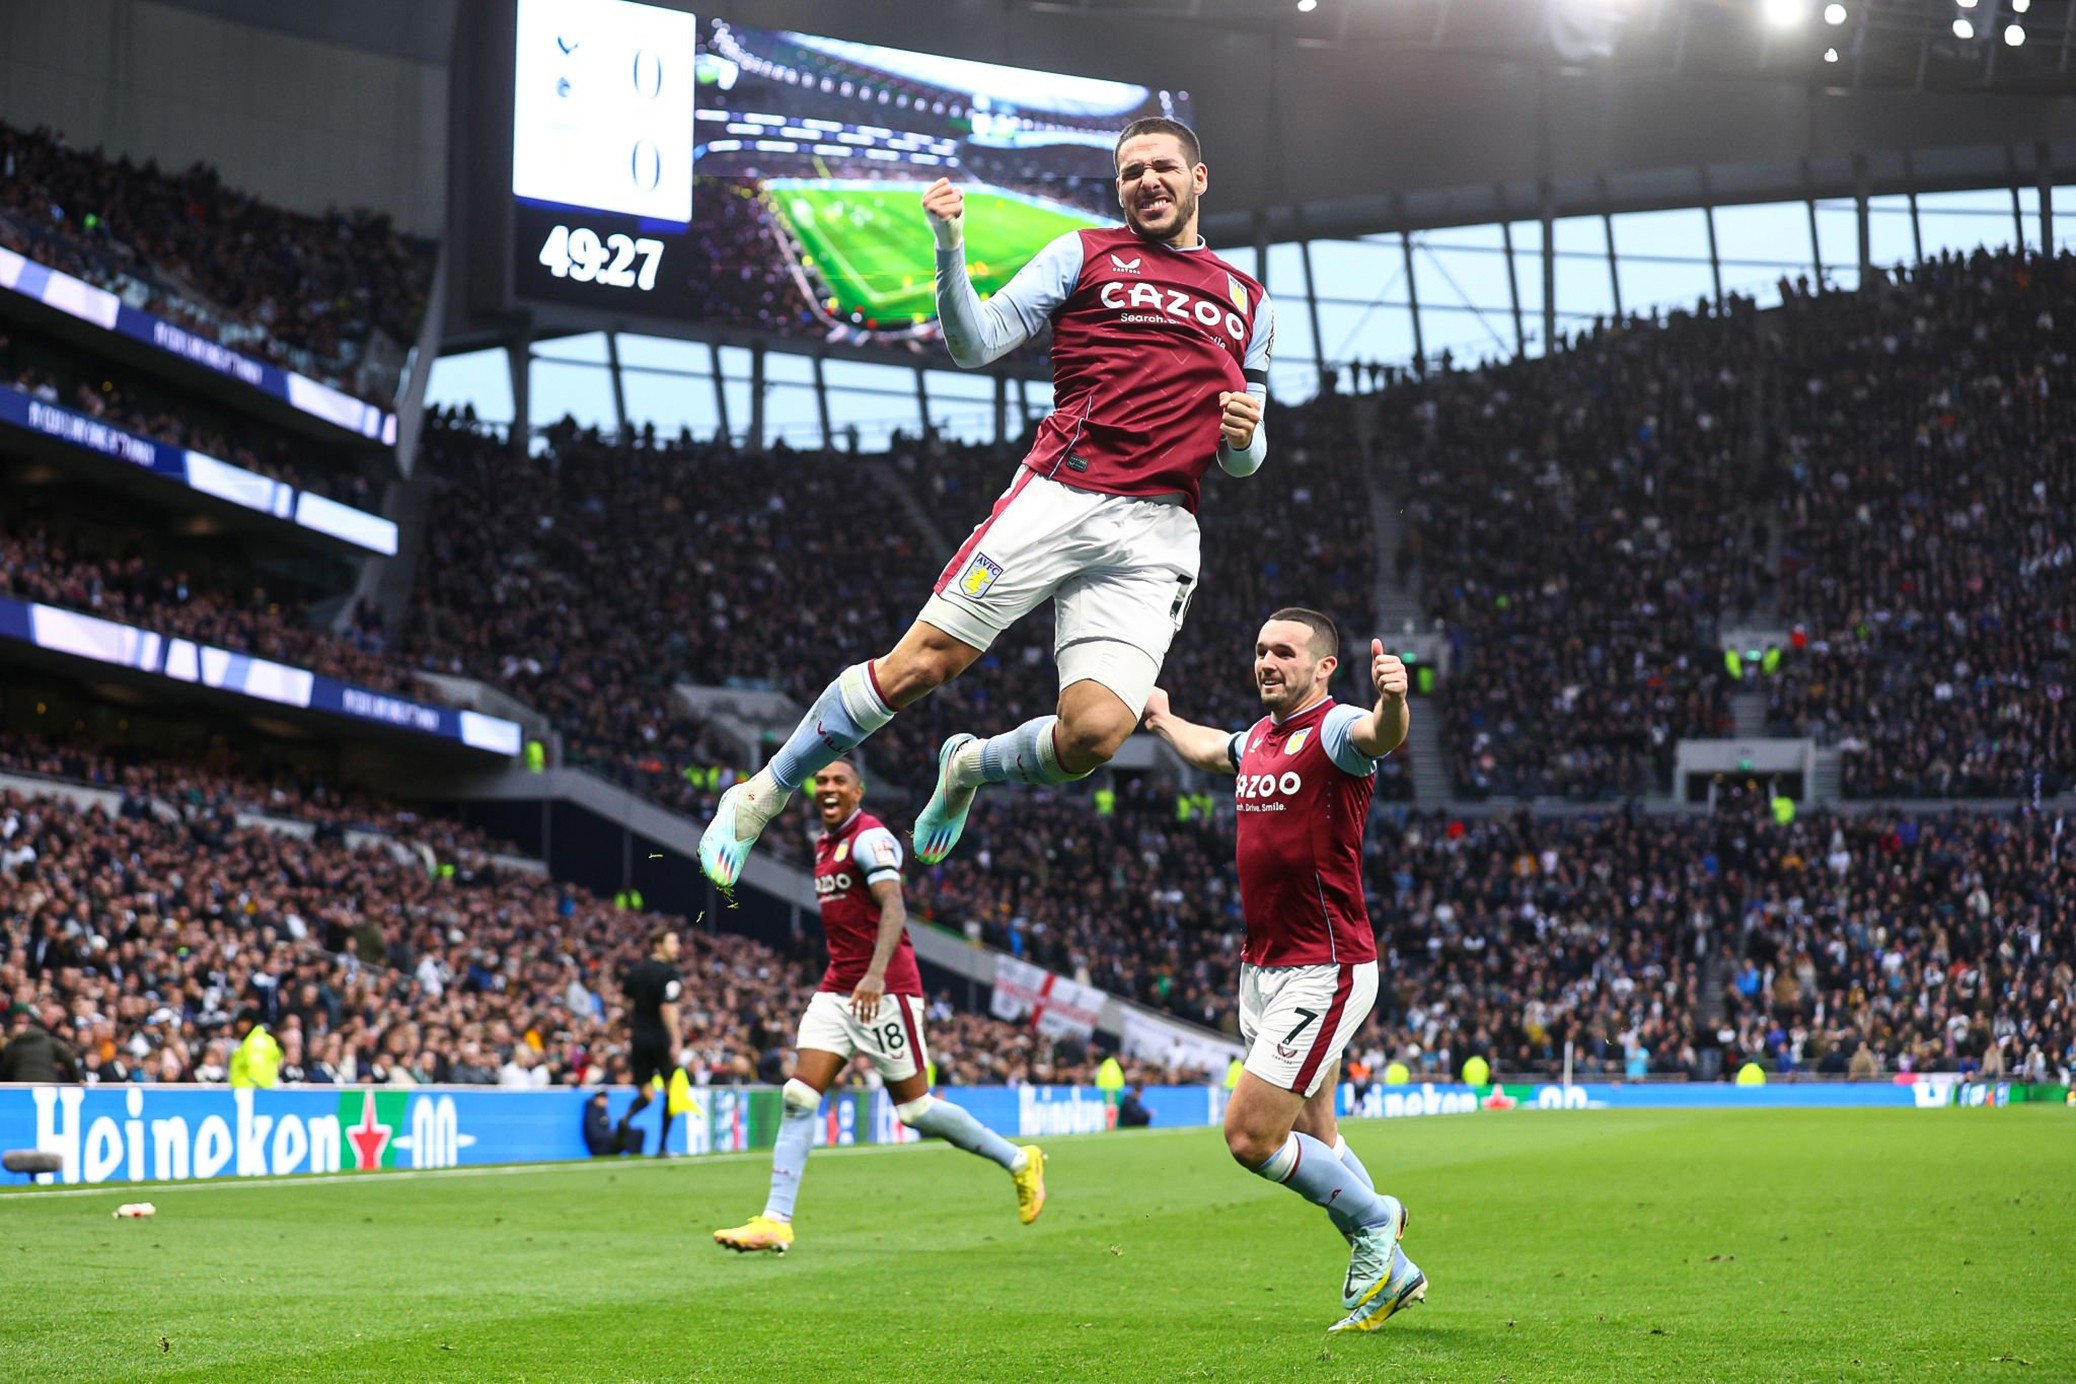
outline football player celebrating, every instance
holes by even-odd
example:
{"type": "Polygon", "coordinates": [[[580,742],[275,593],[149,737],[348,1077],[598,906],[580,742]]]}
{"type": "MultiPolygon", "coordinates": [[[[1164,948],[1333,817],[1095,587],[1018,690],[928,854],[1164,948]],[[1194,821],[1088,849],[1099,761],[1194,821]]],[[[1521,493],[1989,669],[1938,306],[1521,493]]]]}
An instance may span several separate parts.
{"type": "Polygon", "coordinates": [[[1378,760],[1402,744],[1408,729],[1407,675],[1402,661],[1371,642],[1375,705],[1368,709],[1337,703],[1328,690],[1339,654],[1333,621],[1312,609],[1286,608],[1272,614],[1257,636],[1253,674],[1267,715],[1248,730],[1230,733],[1173,716],[1164,690],[1151,692],[1144,724],[1199,770],[1236,775],[1237,863],[1245,928],[1239,999],[1241,1037],[1249,1045],[1243,1072],[1225,1110],[1228,1149],[1239,1164],[1324,1208],[1351,1249],[1337,1331],[1373,1331],[1402,1307],[1425,1298],[1427,1280],[1399,1246],[1408,1216],[1397,1198],[1375,1192],[1367,1172],[1338,1135],[1333,1106],[1341,1053],[1369,1014],[1377,989],[1377,948],[1367,914],[1361,869],[1363,836],[1378,760]]]}
{"type": "Polygon", "coordinates": [[[798,1027],[796,1070],[782,1090],[783,1118],[776,1141],[769,1195],[764,1211],[742,1226],[714,1231],[715,1241],[733,1250],[785,1252],[794,1242],[792,1219],[821,1097],[855,1054],[864,1053],[881,1075],[898,1119],[910,1127],[999,1164],[1011,1174],[1023,1224],[1035,1222],[1045,1202],[1044,1154],[1036,1144],[1018,1148],[980,1124],[968,1111],[930,1094],[921,978],[907,932],[900,843],[878,819],[862,811],[864,784],[851,761],[840,759],[827,764],[815,775],[815,800],[824,830],[817,843],[815,881],[831,961],[798,1027]]]}
{"type": "Polygon", "coordinates": [[[758,835],[816,770],[864,741],[902,710],[967,669],[1006,628],[1048,598],[1054,602],[1060,691],[1056,711],[984,740],[956,733],[940,747],[935,789],[915,823],[915,858],[936,865],[958,842],[977,788],[991,783],[1058,784],[1084,777],[1109,760],[1135,727],[1198,581],[1200,480],[1213,461],[1233,476],[1252,475],[1267,454],[1263,417],[1274,313],[1261,284],[1214,255],[1198,234],[1198,200],[1209,180],[1194,132],[1172,119],[1146,118],[1127,126],[1115,147],[1116,188],[1126,227],[1072,232],[1053,241],[984,304],[970,281],[963,253],[964,194],[942,178],[922,193],[923,210],[937,242],[937,303],[947,347],[962,368],[982,367],[1051,327],[1056,404],[1011,484],[943,570],[919,617],[886,655],[845,669],[824,691],[768,765],[724,795],[700,842],[701,865],[717,886],[733,888],[758,835]]]}

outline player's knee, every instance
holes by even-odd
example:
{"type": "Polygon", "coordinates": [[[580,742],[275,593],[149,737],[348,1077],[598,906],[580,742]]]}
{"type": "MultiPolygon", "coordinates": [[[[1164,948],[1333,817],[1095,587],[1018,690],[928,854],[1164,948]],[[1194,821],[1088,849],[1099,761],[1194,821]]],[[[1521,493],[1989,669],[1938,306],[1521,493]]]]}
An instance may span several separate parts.
{"type": "Polygon", "coordinates": [[[1224,1131],[1229,1152],[1236,1162],[1251,1171],[1257,1170],[1278,1152],[1285,1140],[1245,1126],[1229,1124],[1224,1131]]]}
{"type": "Polygon", "coordinates": [[[1060,720],[1056,742],[1058,759],[1062,769],[1077,775],[1086,774],[1106,763],[1117,753],[1131,733],[1135,723],[1119,702],[1117,715],[1084,712],[1060,720]]]}
{"type": "Polygon", "coordinates": [[[878,689],[891,707],[899,709],[923,697],[954,678],[963,670],[964,662],[955,650],[931,644],[912,646],[905,643],[875,665],[878,689]]]}
{"type": "Polygon", "coordinates": [[[787,1113],[812,1116],[818,1109],[822,1094],[803,1081],[794,1078],[788,1080],[782,1089],[782,1102],[787,1113]]]}
{"type": "Polygon", "coordinates": [[[927,1092],[915,1099],[895,1106],[895,1114],[904,1126],[915,1127],[933,1106],[934,1098],[927,1092]]]}

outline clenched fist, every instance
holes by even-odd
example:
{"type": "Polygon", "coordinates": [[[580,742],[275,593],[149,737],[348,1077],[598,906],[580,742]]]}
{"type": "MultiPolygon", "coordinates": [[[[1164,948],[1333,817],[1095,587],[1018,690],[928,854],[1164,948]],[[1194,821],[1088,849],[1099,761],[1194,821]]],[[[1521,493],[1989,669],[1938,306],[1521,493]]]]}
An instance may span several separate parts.
{"type": "Polygon", "coordinates": [[[1262,418],[1262,407],[1260,402],[1245,392],[1226,391],[1219,394],[1222,439],[1230,451],[1244,451],[1251,445],[1255,431],[1262,418]]]}
{"type": "Polygon", "coordinates": [[[924,191],[921,200],[928,221],[939,245],[947,249],[957,247],[963,240],[963,192],[946,178],[939,178],[924,191]]]}

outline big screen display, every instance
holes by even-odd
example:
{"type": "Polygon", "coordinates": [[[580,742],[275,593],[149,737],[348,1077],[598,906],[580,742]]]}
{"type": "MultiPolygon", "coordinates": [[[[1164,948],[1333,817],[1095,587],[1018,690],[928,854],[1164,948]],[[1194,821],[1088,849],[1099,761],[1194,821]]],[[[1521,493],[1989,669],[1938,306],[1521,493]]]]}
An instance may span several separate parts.
{"type": "Polygon", "coordinates": [[[1187,93],[982,63],[817,36],[757,29],[625,0],[517,0],[513,164],[515,289],[519,297],[669,319],[855,342],[920,340],[934,335],[933,248],[917,199],[929,181],[948,175],[966,189],[968,262],[980,292],[995,290],[1051,238],[1073,229],[1116,224],[1111,154],[1119,130],[1142,115],[1190,119],[1187,93]]]}

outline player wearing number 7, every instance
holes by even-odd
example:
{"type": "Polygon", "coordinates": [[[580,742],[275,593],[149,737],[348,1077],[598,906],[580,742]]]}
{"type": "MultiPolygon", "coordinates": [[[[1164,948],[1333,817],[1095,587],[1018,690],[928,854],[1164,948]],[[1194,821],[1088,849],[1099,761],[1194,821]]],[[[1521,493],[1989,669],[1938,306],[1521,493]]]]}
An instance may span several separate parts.
{"type": "Polygon", "coordinates": [[[1376,703],[1369,710],[1334,702],[1328,688],[1338,661],[1338,638],[1331,619],[1308,608],[1286,608],[1271,615],[1257,637],[1253,674],[1267,715],[1248,730],[1228,733],[1173,716],[1165,691],[1153,690],[1144,724],[1199,770],[1236,775],[1237,863],[1245,929],[1239,996],[1241,1037],[1249,1045],[1242,1076],[1225,1109],[1225,1135],[1231,1156],[1252,1172],[1286,1186],[1326,1210],[1352,1251],[1341,1297],[1345,1316],[1329,1330],[1373,1331],[1403,1306],[1425,1298],[1427,1279],[1399,1247],[1408,1216],[1399,1200],[1375,1191],[1367,1171],[1339,1136],[1333,1105],[1341,1053],[1371,1011],[1378,984],[1376,939],[1367,916],[1361,866],[1364,829],[1378,760],[1402,744],[1408,730],[1407,670],[1378,640],[1370,648],[1376,703]]]}
{"type": "Polygon", "coordinates": [[[1194,133],[1174,120],[1149,118],[1128,125],[1114,150],[1117,192],[1126,227],[1070,233],[1051,242],[984,304],[970,281],[964,254],[964,197],[942,178],[922,193],[922,212],[936,240],[937,302],[946,343],[957,365],[978,369],[1050,328],[1056,405],[1011,484],[946,566],[917,619],[887,654],[839,673],[765,768],[724,795],[699,844],[702,866],[717,886],[733,888],[760,833],[815,770],[863,742],[897,713],[969,668],[1004,630],[1047,599],[1054,603],[1057,710],[987,739],[956,733],[940,746],[935,790],[915,821],[915,856],[926,865],[943,861],[961,835],[976,791],[984,784],[1051,785],[1085,777],[1110,759],[1135,727],[1199,579],[1199,482],[1213,462],[1237,477],[1254,473],[1267,453],[1262,419],[1274,315],[1260,284],[1211,253],[1198,233],[1198,199],[1208,180],[1194,133]]]}
{"type": "Polygon", "coordinates": [[[920,976],[906,927],[901,848],[891,831],[861,808],[864,786],[855,765],[841,758],[823,767],[814,779],[815,802],[824,830],[817,844],[815,878],[830,963],[798,1027],[796,1070],[782,1090],[783,1111],[766,1209],[743,1225],[714,1231],[715,1241],[738,1252],[767,1250],[783,1254],[794,1243],[792,1216],[822,1096],[854,1055],[863,1053],[877,1069],[902,1123],[1002,1165],[1011,1174],[1023,1224],[1035,1222],[1045,1202],[1044,1155],[1037,1145],[1015,1147],[956,1105],[930,1095],[920,976]]]}

